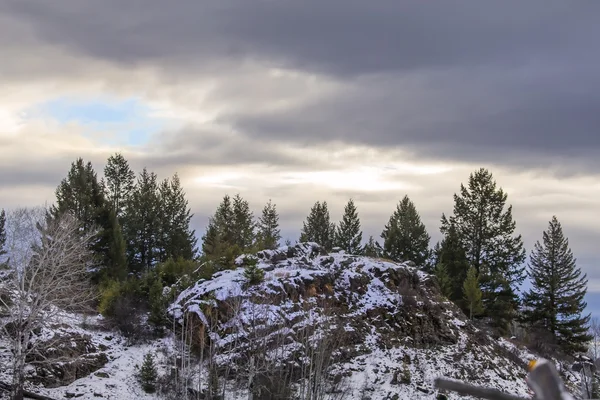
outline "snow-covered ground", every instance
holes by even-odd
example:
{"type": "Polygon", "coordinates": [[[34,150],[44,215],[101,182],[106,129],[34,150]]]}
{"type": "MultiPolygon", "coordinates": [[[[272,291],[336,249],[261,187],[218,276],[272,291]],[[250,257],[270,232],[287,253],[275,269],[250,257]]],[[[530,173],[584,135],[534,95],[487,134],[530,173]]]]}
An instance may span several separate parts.
{"type": "MultiPolygon", "coordinates": [[[[299,365],[309,359],[298,355],[322,343],[333,348],[334,356],[344,349],[345,357],[332,357],[328,376],[339,378],[338,392],[325,398],[335,400],[355,399],[434,399],[437,392],[433,386],[434,379],[443,376],[494,388],[525,397],[532,396],[525,381],[527,361],[537,356],[505,339],[495,340],[471,324],[457,307],[440,296],[436,285],[430,276],[409,265],[339,253],[326,254],[312,243],[258,253],[257,266],[265,272],[264,282],[249,286],[242,267],[254,257],[239,257],[239,268],[217,274],[213,279],[199,282],[181,294],[169,310],[181,323],[184,315],[193,316],[207,328],[209,336],[220,350],[217,358],[220,365],[236,365],[242,369],[237,382],[226,383],[225,400],[247,399],[247,392],[239,377],[247,373],[243,353],[253,340],[263,346],[266,358],[281,363],[291,360],[299,365]],[[344,340],[335,337],[324,342],[329,331],[344,336],[344,340]]],[[[99,399],[156,399],[157,395],[144,393],[136,377],[136,365],[141,365],[145,354],[151,351],[156,357],[160,375],[166,375],[182,344],[172,335],[141,345],[129,345],[120,334],[99,329],[103,318],[64,314],[61,324],[41,333],[42,337],[60,334],[88,335],[97,350],[105,353],[109,360],[101,369],[66,386],[57,388],[29,387],[35,392],[57,398],[99,399]]],[[[10,372],[7,368],[10,354],[6,343],[0,342],[0,380],[10,382],[10,372]]],[[[193,382],[205,382],[205,374],[197,370],[193,382]]],[[[578,374],[570,372],[573,385],[577,384],[578,374]]],[[[463,398],[448,393],[450,399],[463,398]]]]}

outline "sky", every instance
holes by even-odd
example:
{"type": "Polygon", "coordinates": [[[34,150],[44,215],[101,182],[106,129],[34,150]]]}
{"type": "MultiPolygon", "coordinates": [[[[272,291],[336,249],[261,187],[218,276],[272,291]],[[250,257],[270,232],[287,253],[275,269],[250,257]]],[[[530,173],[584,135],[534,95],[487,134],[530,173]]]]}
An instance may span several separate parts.
{"type": "Polygon", "coordinates": [[[100,173],[109,155],[121,151],[136,171],[146,166],[163,178],[179,173],[194,214],[193,225],[200,236],[223,195],[240,193],[257,213],[270,198],[277,205],[284,237],[295,240],[313,202],[327,200],[334,220],[338,220],[349,197],[355,198],[365,234],[377,237],[399,200],[406,194],[414,201],[435,243],[442,213],[451,214],[454,194],[480,166],[490,170],[507,195],[528,253],[554,214],[561,222],[580,266],[589,277],[588,310],[600,316],[600,271],[597,267],[600,233],[600,55],[596,46],[600,31],[600,2],[575,2],[547,0],[487,2],[459,1],[440,2],[381,0],[368,2],[356,0],[181,0],[167,4],[158,0],[41,0],[0,0],[0,207],[9,208],[54,202],[53,192],[75,158],[89,159],[100,173]]]}

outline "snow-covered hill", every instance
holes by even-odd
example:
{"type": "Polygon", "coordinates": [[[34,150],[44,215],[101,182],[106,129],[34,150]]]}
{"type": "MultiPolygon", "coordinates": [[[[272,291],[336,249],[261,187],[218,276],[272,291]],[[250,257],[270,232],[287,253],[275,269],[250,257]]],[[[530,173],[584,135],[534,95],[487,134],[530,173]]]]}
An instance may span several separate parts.
{"type": "MultiPolygon", "coordinates": [[[[491,387],[522,396],[531,395],[525,381],[527,361],[535,356],[505,339],[495,339],[473,325],[455,305],[441,296],[434,278],[411,265],[337,253],[328,254],[315,243],[302,243],[236,259],[238,268],[217,273],[209,280],[202,280],[180,294],[168,310],[175,319],[174,334],[144,344],[130,345],[119,333],[107,331],[102,317],[86,318],[65,312],[63,321],[37,333],[39,341],[60,338],[51,351],[68,353],[75,358],[68,363],[57,362],[44,369],[28,368],[29,389],[59,399],[150,399],[158,396],[145,394],[136,378],[136,367],[149,351],[156,356],[163,382],[174,384],[176,377],[186,377],[189,393],[195,396],[212,384],[226,400],[248,399],[248,388],[261,393],[253,398],[268,398],[267,390],[286,398],[292,393],[317,393],[316,399],[434,399],[437,394],[432,381],[440,375],[491,387]],[[265,275],[252,283],[249,278],[260,277],[261,273],[247,274],[254,267],[265,275]]],[[[0,381],[11,381],[7,367],[10,354],[6,343],[0,343],[0,381]]],[[[576,385],[579,375],[569,370],[567,376],[576,385]]],[[[448,398],[460,398],[449,393],[448,398]]]]}
{"type": "Polygon", "coordinates": [[[323,392],[344,392],[349,399],[434,398],[433,379],[440,375],[498,388],[516,394],[525,395],[529,393],[525,380],[526,356],[510,350],[510,344],[494,340],[471,324],[456,306],[441,296],[434,278],[409,265],[339,253],[327,254],[315,243],[303,243],[273,251],[258,252],[257,257],[243,256],[235,260],[240,268],[221,272],[209,280],[200,282],[182,293],[170,309],[182,324],[185,317],[209,331],[208,340],[214,347],[220,373],[228,373],[242,388],[259,375],[259,361],[267,375],[278,367],[286,369],[285,379],[297,381],[297,387],[302,387],[315,371],[308,371],[317,359],[326,364],[322,376],[327,379],[323,392]],[[253,285],[249,283],[244,266],[255,263],[264,273],[264,281],[253,285]],[[247,372],[252,365],[256,370],[255,376],[247,372]],[[258,355],[250,360],[247,352],[254,352],[258,355]]]}

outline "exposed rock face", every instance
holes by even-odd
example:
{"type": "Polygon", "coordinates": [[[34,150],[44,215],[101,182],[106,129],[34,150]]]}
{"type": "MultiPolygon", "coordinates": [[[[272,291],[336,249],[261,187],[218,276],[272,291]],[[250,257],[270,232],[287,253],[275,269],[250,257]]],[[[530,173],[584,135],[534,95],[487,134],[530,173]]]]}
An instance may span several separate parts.
{"type": "Polygon", "coordinates": [[[195,286],[183,292],[169,310],[182,323],[184,315],[194,326],[196,345],[212,346],[215,351],[229,354],[223,363],[237,363],[240,375],[248,368],[248,348],[279,365],[295,365],[290,375],[300,379],[303,365],[314,363],[310,356],[329,348],[327,369],[333,382],[344,379],[356,380],[355,375],[375,376],[376,380],[411,385],[415,394],[432,393],[431,380],[439,374],[486,384],[493,380],[498,388],[518,386],[517,393],[526,394],[524,364],[515,357],[511,359],[497,342],[471,324],[459,308],[441,296],[436,279],[414,267],[411,263],[400,264],[385,260],[335,253],[328,254],[315,243],[302,243],[292,246],[259,252],[256,256],[241,256],[235,261],[239,268],[218,273],[212,279],[198,282],[195,286]],[[265,280],[259,284],[250,286],[244,275],[244,266],[254,264],[265,271],[265,280]]]}
{"type": "Polygon", "coordinates": [[[58,331],[49,339],[43,341],[39,347],[45,350],[28,359],[27,362],[35,366],[35,373],[29,378],[33,383],[41,384],[49,388],[65,386],[102,368],[108,361],[107,355],[93,343],[90,336],[72,332],[58,331]]]}

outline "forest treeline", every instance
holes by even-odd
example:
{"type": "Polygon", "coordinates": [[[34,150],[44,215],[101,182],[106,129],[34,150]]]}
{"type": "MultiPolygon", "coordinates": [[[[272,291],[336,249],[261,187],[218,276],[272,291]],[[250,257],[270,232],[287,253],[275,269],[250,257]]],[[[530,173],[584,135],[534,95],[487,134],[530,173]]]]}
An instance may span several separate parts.
{"type": "MultiPolygon", "coordinates": [[[[440,224],[442,240],[430,248],[431,238],[412,200],[406,195],[399,201],[377,239],[372,236],[364,240],[357,206],[350,198],[339,223],[332,222],[326,201],[318,201],[311,207],[301,229],[298,241],[316,242],[330,251],[344,251],[349,254],[383,258],[399,262],[412,261],[418,267],[436,276],[442,293],[464,310],[469,317],[487,321],[500,334],[507,334],[514,325],[524,326],[546,348],[571,354],[585,350],[590,338],[588,332],[589,315],[584,315],[587,280],[579,268],[557,218],[553,217],[531,252],[528,263],[521,235],[517,234],[511,206],[507,201],[507,194],[496,182],[491,172],[483,168],[472,173],[454,196],[454,207],[451,215],[442,214],[440,224]],[[520,296],[519,287],[528,278],[532,287],[520,296]]],[[[200,244],[190,224],[193,215],[177,174],[162,180],[146,168],[136,174],[122,154],[117,153],[109,157],[100,179],[90,162],[77,158],[56,190],[56,201],[48,210],[46,218],[51,221],[68,212],[79,220],[81,234],[95,234],[89,246],[95,257],[90,267],[91,278],[100,291],[99,311],[116,321],[124,332],[136,329],[135,311],[150,311],[150,321],[159,333],[167,322],[165,308],[176,294],[197,279],[210,277],[215,272],[235,267],[235,260],[239,255],[279,247],[282,241],[276,204],[269,200],[256,219],[248,203],[239,195],[225,195],[208,222],[200,244]]],[[[6,214],[3,209],[0,213],[0,257],[6,252],[6,214]]]]}

